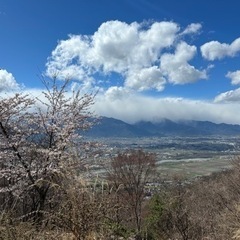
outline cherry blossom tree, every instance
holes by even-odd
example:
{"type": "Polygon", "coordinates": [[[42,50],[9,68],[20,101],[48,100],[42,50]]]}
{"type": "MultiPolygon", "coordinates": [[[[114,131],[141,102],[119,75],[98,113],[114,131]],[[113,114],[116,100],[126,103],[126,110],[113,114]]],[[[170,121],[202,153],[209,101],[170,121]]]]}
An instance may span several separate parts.
{"type": "Polygon", "coordinates": [[[81,95],[80,91],[69,90],[70,86],[70,80],[59,82],[54,78],[49,80],[43,80],[46,89],[43,93],[43,97],[34,99],[28,95],[22,93],[18,93],[13,96],[6,98],[0,98],[0,200],[7,205],[11,203],[10,198],[17,205],[22,204],[22,209],[21,214],[32,215],[36,220],[41,218],[43,210],[45,209],[49,196],[52,191],[54,184],[59,183],[61,176],[71,170],[77,168],[76,163],[73,159],[71,148],[80,142],[81,133],[91,127],[93,115],[90,108],[94,102],[94,94],[87,94],[81,95]]]}

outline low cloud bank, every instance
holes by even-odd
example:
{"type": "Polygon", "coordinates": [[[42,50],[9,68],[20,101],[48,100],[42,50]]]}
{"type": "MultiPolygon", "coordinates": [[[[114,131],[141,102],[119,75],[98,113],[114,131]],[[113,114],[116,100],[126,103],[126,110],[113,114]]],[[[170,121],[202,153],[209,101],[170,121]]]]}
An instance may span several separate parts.
{"type": "Polygon", "coordinates": [[[221,103],[206,101],[199,101],[181,98],[154,98],[141,95],[134,95],[122,93],[123,94],[114,92],[115,96],[108,94],[97,96],[95,106],[94,104],[94,109],[98,114],[103,116],[112,117],[123,120],[129,123],[133,123],[141,120],[148,121],[159,121],[164,118],[176,121],[181,120],[191,120],[210,121],[218,123],[240,124],[240,115],[236,114],[240,108],[240,103],[221,103]]]}

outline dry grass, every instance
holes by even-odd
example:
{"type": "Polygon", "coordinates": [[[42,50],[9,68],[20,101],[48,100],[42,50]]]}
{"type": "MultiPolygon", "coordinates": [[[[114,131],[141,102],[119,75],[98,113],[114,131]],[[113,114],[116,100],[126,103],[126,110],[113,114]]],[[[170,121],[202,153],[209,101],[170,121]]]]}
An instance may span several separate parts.
{"type": "MultiPolygon", "coordinates": [[[[157,213],[154,217],[154,222],[147,226],[146,232],[153,232],[151,240],[167,239],[198,240],[206,239],[221,240],[233,239],[240,240],[240,160],[233,162],[233,169],[200,179],[190,184],[180,184],[180,179],[175,179],[175,183],[161,192],[161,209],[161,214],[157,213]]],[[[98,183],[92,185],[81,180],[73,179],[65,179],[61,186],[56,186],[55,194],[47,204],[53,204],[54,208],[47,208],[43,213],[44,218],[42,222],[37,224],[30,219],[19,218],[13,210],[3,211],[0,215],[0,240],[49,240],[53,239],[66,240],[97,240],[120,239],[114,227],[122,223],[130,233],[131,226],[127,224],[129,220],[129,215],[123,214],[117,215],[122,219],[116,219],[116,212],[123,210],[116,203],[118,193],[108,188],[107,184],[98,183]]],[[[150,209],[145,211],[142,217],[145,221],[150,214],[150,209]]],[[[128,239],[129,235],[126,234],[122,239],[128,239]]],[[[145,201],[146,210],[149,202],[145,201]]]]}

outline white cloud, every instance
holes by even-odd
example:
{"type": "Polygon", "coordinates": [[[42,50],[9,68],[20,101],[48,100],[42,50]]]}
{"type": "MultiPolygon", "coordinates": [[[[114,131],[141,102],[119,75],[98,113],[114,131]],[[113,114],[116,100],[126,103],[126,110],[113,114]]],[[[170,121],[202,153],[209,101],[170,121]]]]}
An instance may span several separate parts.
{"type": "MultiPolygon", "coordinates": [[[[183,35],[189,34],[190,35],[198,33],[201,28],[201,24],[190,24],[181,34],[179,25],[173,22],[169,22],[139,23],[135,22],[130,24],[118,21],[109,21],[102,24],[96,32],[92,36],[70,35],[68,39],[60,41],[47,62],[47,75],[58,73],[58,78],[63,79],[67,77],[71,77],[80,81],[80,85],[94,88],[98,86],[103,87],[97,96],[96,101],[93,107],[96,113],[102,116],[114,117],[120,119],[130,122],[141,120],[153,120],[164,118],[168,118],[173,120],[184,119],[200,119],[217,120],[221,119],[218,113],[214,116],[212,104],[207,103],[187,100],[179,98],[156,98],[146,97],[142,92],[149,90],[163,91],[167,83],[176,84],[184,84],[207,78],[206,70],[199,70],[189,63],[197,55],[197,47],[188,45],[186,42],[181,41],[183,35]],[[110,77],[116,74],[119,78],[117,80],[110,77]]],[[[72,88],[80,86],[75,84],[72,88]]]]}
{"type": "Polygon", "coordinates": [[[146,57],[146,55],[150,62],[154,62],[159,59],[158,58],[160,54],[162,49],[170,47],[174,42],[176,39],[178,31],[179,33],[180,28],[176,23],[170,22],[157,22],[152,24],[150,28],[146,31],[142,30],[139,33],[140,42],[139,43],[136,47],[136,54],[140,49],[141,53],[138,57],[138,62],[141,63],[141,59],[146,57]]]}
{"type": "Polygon", "coordinates": [[[171,54],[167,53],[162,55],[160,67],[164,74],[168,76],[169,83],[170,82],[174,84],[182,84],[191,83],[196,81],[200,79],[206,79],[207,77],[206,71],[201,71],[197,69],[193,66],[188,63],[196,54],[197,50],[195,46],[191,46],[189,45],[185,42],[180,42],[177,46],[177,47],[174,54],[171,54]]]}
{"type": "Polygon", "coordinates": [[[13,75],[6,70],[2,69],[0,69],[0,92],[3,91],[13,91],[18,89],[19,87],[19,86],[15,79],[13,75]]]}
{"type": "Polygon", "coordinates": [[[130,93],[130,91],[122,87],[112,86],[114,87],[110,87],[104,94],[105,99],[111,102],[112,101],[116,101],[120,100],[120,101],[124,99],[127,99],[130,93]]]}
{"type": "Polygon", "coordinates": [[[130,63],[132,53],[134,49],[136,43],[139,39],[138,33],[140,25],[136,23],[128,24],[118,21],[111,21],[102,24],[92,37],[91,48],[89,49],[89,53],[88,58],[92,58],[90,62],[89,59],[86,59],[87,63],[92,67],[97,69],[102,66],[104,72],[109,72],[114,71],[120,73],[126,71],[128,67],[128,60],[130,63]]]}
{"type": "Polygon", "coordinates": [[[125,85],[130,88],[135,89],[139,91],[142,91],[150,89],[155,89],[158,91],[162,91],[166,82],[166,81],[161,71],[157,66],[152,66],[154,67],[145,68],[133,71],[129,71],[129,72],[126,79],[126,83],[125,85]]]}
{"type": "Polygon", "coordinates": [[[89,48],[87,37],[74,35],[69,35],[69,39],[60,41],[57,46],[52,52],[52,56],[48,60],[46,67],[47,67],[46,74],[51,77],[56,75],[58,79],[62,79],[71,78],[79,80],[84,80],[87,75],[87,70],[83,64],[82,58],[84,59],[86,55],[89,48]]]}
{"type": "Polygon", "coordinates": [[[222,103],[220,102],[225,102],[225,103],[227,102],[232,103],[236,102],[240,103],[240,88],[237,89],[233,90],[232,90],[222,93],[217,96],[216,96],[214,101],[218,103],[218,102],[222,103]]]}
{"type": "MultiPolygon", "coordinates": [[[[240,104],[240,89],[234,93],[239,97],[232,101],[227,102],[215,99],[215,102],[204,101],[170,97],[161,98],[146,96],[145,95],[136,93],[126,88],[113,86],[109,88],[106,92],[100,92],[95,99],[95,103],[92,107],[96,114],[103,116],[112,117],[123,120],[127,122],[132,123],[143,120],[148,121],[157,121],[166,118],[176,121],[181,120],[199,120],[206,121],[206,120],[218,123],[223,123],[240,124],[240,115],[235,113],[239,112],[240,104]]],[[[37,97],[42,101],[46,101],[42,92],[44,89],[24,89],[22,93],[28,94],[34,98],[37,97]]],[[[80,87],[80,86],[73,85],[73,89],[80,87]]]]}
{"type": "Polygon", "coordinates": [[[239,85],[240,83],[240,70],[233,72],[229,72],[226,74],[226,78],[227,77],[231,79],[231,83],[234,85],[239,85]]]}
{"type": "Polygon", "coordinates": [[[183,84],[196,81],[201,78],[206,78],[204,71],[199,71],[187,63],[194,57],[196,51],[195,47],[186,45],[184,50],[183,43],[179,45],[174,56],[170,54],[168,58],[166,52],[172,50],[183,34],[194,34],[201,28],[201,24],[190,24],[181,34],[179,25],[173,22],[161,21],[163,22],[145,23],[140,23],[134,22],[130,24],[119,21],[109,21],[102,24],[96,32],[92,36],[73,35],[69,35],[69,39],[60,41],[46,64],[47,68],[47,75],[57,75],[58,79],[71,78],[82,81],[87,81],[96,74],[107,75],[113,73],[119,74],[123,79],[122,86],[140,91],[151,89],[159,91],[163,90],[168,75],[170,78],[170,82],[183,84]],[[162,67],[159,69],[159,64],[162,59],[166,59],[162,67]],[[160,58],[165,51],[165,58],[160,58]],[[173,56],[175,60],[167,60],[173,56]],[[174,74],[174,70],[177,66],[177,72],[174,74]],[[166,64],[173,64],[167,67],[166,64]],[[186,52],[190,50],[190,55],[186,52]],[[184,59],[184,55],[188,55],[184,59]]]}
{"type": "Polygon", "coordinates": [[[186,28],[181,34],[181,35],[185,35],[189,34],[198,33],[202,27],[203,26],[199,23],[192,23],[190,24],[186,27],[186,28]]]}
{"type": "Polygon", "coordinates": [[[111,72],[113,71],[122,74],[133,68],[149,67],[157,60],[162,49],[172,45],[176,37],[177,32],[180,30],[176,23],[168,22],[158,22],[148,26],[144,26],[138,23],[127,24],[119,21],[110,21],[102,24],[92,37],[91,48],[89,51],[89,57],[94,60],[90,61],[87,60],[87,64],[94,68],[99,70],[99,67],[102,67],[104,72],[111,72]]]}
{"type": "Polygon", "coordinates": [[[222,59],[225,57],[233,57],[237,55],[240,51],[240,38],[238,38],[235,40],[230,44],[225,43],[221,43],[217,41],[213,41],[206,43],[203,45],[201,47],[202,56],[206,59],[212,61],[218,59],[222,59]]]}
{"type": "Polygon", "coordinates": [[[157,98],[136,94],[129,94],[129,92],[125,92],[120,89],[121,95],[114,94],[110,97],[105,95],[97,95],[96,102],[93,107],[98,115],[112,117],[123,120],[127,122],[132,123],[142,120],[149,121],[156,121],[165,118],[170,119],[175,121],[180,120],[199,120],[206,121],[206,120],[218,123],[222,123],[222,122],[234,124],[240,124],[240,115],[236,114],[240,107],[240,103],[229,104],[223,103],[216,103],[205,101],[199,101],[180,98],[157,98]]]}

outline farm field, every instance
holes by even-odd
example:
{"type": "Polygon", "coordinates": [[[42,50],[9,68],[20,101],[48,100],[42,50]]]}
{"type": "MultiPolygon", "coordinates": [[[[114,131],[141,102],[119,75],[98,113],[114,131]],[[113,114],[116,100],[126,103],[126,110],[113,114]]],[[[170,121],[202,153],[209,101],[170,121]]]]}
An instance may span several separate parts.
{"type": "MultiPolygon", "coordinates": [[[[240,154],[240,140],[236,137],[208,136],[210,137],[180,137],[158,138],[102,138],[97,140],[104,146],[104,151],[102,153],[101,159],[104,161],[118,153],[119,151],[123,151],[127,149],[142,149],[145,151],[155,153],[157,157],[158,169],[158,176],[164,179],[170,179],[175,176],[179,176],[184,178],[191,179],[201,176],[205,176],[217,171],[225,170],[231,167],[232,163],[240,154]]],[[[98,167],[99,172],[105,172],[100,170],[101,166],[98,167]]],[[[94,166],[98,166],[98,159],[94,166]]]]}

